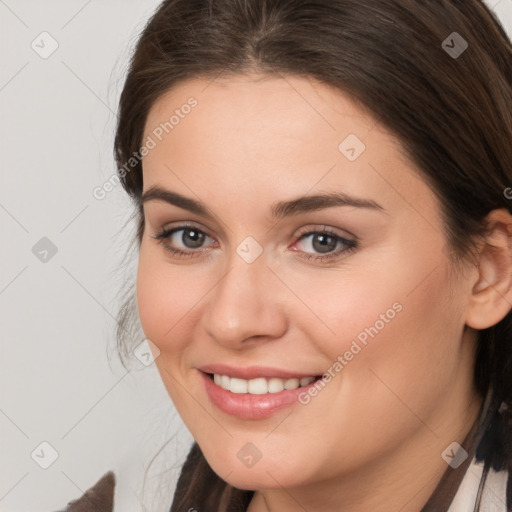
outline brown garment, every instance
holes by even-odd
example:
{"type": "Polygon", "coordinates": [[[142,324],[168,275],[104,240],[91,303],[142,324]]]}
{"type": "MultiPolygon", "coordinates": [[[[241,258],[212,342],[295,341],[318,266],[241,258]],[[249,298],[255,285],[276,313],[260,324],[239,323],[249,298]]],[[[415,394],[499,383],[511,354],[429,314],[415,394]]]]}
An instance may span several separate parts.
{"type": "Polygon", "coordinates": [[[109,471],[92,487],[85,492],[79,499],[69,502],[66,508],[61,512],[112,512],[114,499],[115,477],[113,472],[109,471]]]}

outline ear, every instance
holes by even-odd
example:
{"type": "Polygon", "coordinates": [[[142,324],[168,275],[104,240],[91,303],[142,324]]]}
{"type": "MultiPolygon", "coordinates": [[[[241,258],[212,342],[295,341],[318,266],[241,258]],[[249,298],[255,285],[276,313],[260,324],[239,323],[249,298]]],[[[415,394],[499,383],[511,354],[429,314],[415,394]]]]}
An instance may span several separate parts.
{"type": "Polygon", "coordinates": [[[488,232],[483,241],[478,256],[478,278],[474,284],[468,306],[466,321],[468,326],[479,330],[488,328],[500,322],[512,308],[512,217],[506,209],[498,209],[490,212],[486,219],[488,228],[488,232]]]}

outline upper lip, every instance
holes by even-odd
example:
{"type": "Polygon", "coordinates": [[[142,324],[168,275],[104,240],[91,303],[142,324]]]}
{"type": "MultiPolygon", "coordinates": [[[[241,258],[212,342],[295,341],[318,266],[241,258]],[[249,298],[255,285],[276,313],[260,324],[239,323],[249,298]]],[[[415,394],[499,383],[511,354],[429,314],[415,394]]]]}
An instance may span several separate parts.
{"type": "Polygon", "coordinates": [[[296,372],[277,368],[256,366],[246,367],[235,367],[223,364],[209,364],[197,368],[202,372],[211,374],[226,375],[226,376],[248,380],[254,379],[259,377],[272,378],[272,377],[286,379],[294,378],[315,377],[319,375],[317,374],[296,372]]]}

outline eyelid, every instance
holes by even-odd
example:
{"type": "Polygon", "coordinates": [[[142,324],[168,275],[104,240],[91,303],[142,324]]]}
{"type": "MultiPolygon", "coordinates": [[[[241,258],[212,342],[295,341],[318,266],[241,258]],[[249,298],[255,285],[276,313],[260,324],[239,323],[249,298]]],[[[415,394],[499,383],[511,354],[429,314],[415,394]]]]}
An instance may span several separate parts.
{"type": "Polygon", "coordinates": [[[192,212],[185,212],[179,207],[158,201],[147,201],[143,204],[144,212],[144,218],[148,226],[153,226],[154,231],[161,231],[165,229],[173,229],[174,225],[179,226],[193,226],[209,235],[217,240],[227,240],[227,233],[231,231],[224,221],[213,213],[211,219],[192,212]],[[216,233],[215,237],[211,233],[216,233]]]}
{"type": "Polygon", "coordinates": [[[177,221],[165,224],[160,228],[157,229],[158,233],[174,231],[179,231],[180,229],[193,228],[197,229],[197,230],[202,232],[211,238],[215,240],[215,237],[211,234],[210,230],[203,225],[197,222],[193,221],[177,221]]]}
{"type": "Polygon", "coordinates": [[[296,241],[302,236],[314,233],[326,233],[331,234],[340,238],[352,241],[357,242],[358,240],[357,236],[345,230],[341,230],[330,226],[325,224],[315,224],[298,229],[296,236],[296,241]]]}

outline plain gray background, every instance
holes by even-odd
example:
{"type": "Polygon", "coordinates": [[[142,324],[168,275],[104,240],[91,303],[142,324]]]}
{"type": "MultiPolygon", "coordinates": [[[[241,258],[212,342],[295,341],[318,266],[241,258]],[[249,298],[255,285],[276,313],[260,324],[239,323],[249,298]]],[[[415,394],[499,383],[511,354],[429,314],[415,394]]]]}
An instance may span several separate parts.
{"type": "MultiPolygon", "coordinates": [[[[192,441],[168,398],[155,366],[140,364],[127,372],[113,352],[117,295],[124,279],[134,274],[136,260],[131,267],[119,268],[133,230],[122,227],[131,214],[131,206],[119,185],[101,201],[91,193],[115,172],[112,151],[116,109],[131,49],[158,0],[0,0],[0,125],[2,185],[0,191],[0,219],[3,235],[0,292],[2,351],[0,359],[0,433],[1,437],[0,512],[50,512],[64,507],[68,501],[78,497],[107,471],[113,469],[117,476],[115,512],[168,511],[179,468],[192,441]],[[150,467],[143,487],[144,473],[150,461],[163,445],[163,449],[150,467]]],[[[512,35],[512,0],[489,0],[507,30],[512,35]]]]}
{"type": "MultiPolygon", "coordinates": [[[[3,235],[0,292],[2,351],[0,362],[0,429],[1,435],[0,512],[50,512],[63,507],[70,500],[76,498],[111,468],[117,474],[116,511],[141,511],[143,502],[150,511],[168,510],[178,467],[192,440],[178,418],[154,365],[147,368],[142,364],[128,374],[112,352],[118,291],[122,283],[123,270],[117,270],[132,232],[122,227],[133,211],[119,186],[100,201],[91,193],[115,172],[112,151],[116,107],[133,42],[159,2],[155,0],[26,1],[0,0],[0,112],[1,168],[0,219],[3,235]],[[56,461],[44,470],[30,455],[45,440],[59,453],[56,461]],[[58,248],[56,254],[43,263],[31,250],[45,236],[58,248]],[[152,465],[146,483],[146,492],[142,494],[143,473],[152,456],[178,431],[175,443],[170,443],[152,465]],[[49,51],[54,43],[40,32],[48,32],[59,45],[55,52],[44,59],[31,48],[32,40],[40,51],[49,51]]],[[[43,445],[35,459],[40,462],[52,455],[43,445]]]]}

